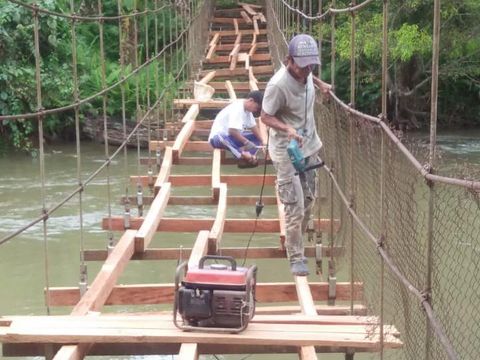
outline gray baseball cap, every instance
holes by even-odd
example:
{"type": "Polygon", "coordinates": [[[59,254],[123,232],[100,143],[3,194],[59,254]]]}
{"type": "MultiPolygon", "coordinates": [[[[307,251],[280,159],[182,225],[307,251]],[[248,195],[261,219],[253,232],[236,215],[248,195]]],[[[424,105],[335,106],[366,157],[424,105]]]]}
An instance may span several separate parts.
{"type": "Polygon", "coordinates": [[[289,55],[292,56],[296,64],[301,67],[305,67],[309,65],[319,65],[320,63],[318,47],[316,42],[310,35],[304,34],[299,34],[292,38],[289,44],[288,51],[289,55]]]}

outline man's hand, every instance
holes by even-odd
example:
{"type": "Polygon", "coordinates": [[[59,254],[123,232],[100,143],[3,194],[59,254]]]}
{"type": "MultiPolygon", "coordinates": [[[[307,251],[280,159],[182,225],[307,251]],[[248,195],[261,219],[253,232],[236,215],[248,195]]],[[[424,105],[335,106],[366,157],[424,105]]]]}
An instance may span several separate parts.
{"type": "Polygon", "coordinates": [[[296,130],[292,127],[289,126],[287,129],[287,136],[289,141],[293,139],[295,139],[298,143],[301,148],[303,144],[303,137],[298,134],[296,130]]]}
{"type": "Polygon", "coordinates": [[[244,144],[243,149],[246,151],[253,150],[251,149],[256,149],[256,145],[251,141],[250,140],[246,140],[246,142],[244,144]]]}

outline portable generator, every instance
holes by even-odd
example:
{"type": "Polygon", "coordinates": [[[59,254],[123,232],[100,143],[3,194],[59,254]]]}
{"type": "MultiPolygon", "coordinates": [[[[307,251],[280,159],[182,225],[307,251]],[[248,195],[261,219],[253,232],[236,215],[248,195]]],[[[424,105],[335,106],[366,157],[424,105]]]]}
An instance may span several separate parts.
{"type": "Polygon", "coordinates": [[[236,262],[232,257],[207,255],[201,258],[197,267],[187,268],[187,261],[177,266],[175,279],[174,324],[182,330],[213,331],[236,333],[243,331],[254,316],[255,308],[255,292],[257,267],[254,265],[247,268],[237,266],[236,262]],[[181,315],[182,321],[177,321],[177,314],[181,315]],[[204,264],[208,260],[210,265],[204,264]]]}

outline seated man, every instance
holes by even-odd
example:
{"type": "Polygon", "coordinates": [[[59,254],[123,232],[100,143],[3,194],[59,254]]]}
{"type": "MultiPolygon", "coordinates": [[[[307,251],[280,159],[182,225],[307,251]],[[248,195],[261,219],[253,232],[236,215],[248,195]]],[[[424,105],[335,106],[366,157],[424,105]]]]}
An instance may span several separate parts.
{"type": "Polygon", "coordinates": [[[219,112],[214,120],[208,140],[214,148],[227,149],[231,151],[235,158],[239,159],[239,166],[246,167],[253,167],[257,165],[256,152],[262,143],[259,130],[254,117],[253,113],[258,113],[261,109],[263,98],[263,94],[259,91],[253,91],[248,94],[247,99],[234,101],[219,112]]]}

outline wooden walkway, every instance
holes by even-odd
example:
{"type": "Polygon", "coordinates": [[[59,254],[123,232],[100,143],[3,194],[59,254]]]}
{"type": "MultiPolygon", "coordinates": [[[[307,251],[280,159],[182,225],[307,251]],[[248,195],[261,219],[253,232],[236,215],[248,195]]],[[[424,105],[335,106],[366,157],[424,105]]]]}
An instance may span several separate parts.
{"type": "MultiPolygon", "coordinates": [[[[197,264],[202,255],[221,253],[241,259],[245,254],[245,248],[224,248],[220,243],[224,233],[243,233],[248,237],[255,227],[256,233],[269,233],[278,239],[278,247],[251,247],[248,252],[248,258],[285,258],[283,244],[285,233],[283,209],[277,196],[263,196],[264,205],[278,208],[278,218],[272,219],[247,219],[227,218],[227,206],[254,206],[259,197],[254,193],[247,196],[230,195],[228,190],[238,186],[261,186],[264,176],[251,174],[246,170],[240,174],[225,175],[221,169],[236,164],[221,150],[213,150],[206,141],[212,119],[200,120],[199,116],[204,109],[217,110],[251,90],[264,89],[266,80],[274,73],[266,33],[266,20],[259,6],[240,5],[238,9],[216,12],[199,82],[213,87],[217,93],[228,94],[229,99],[175,99],[174,104],[177,109],[185,109],[181,122],[170,127],[177,134],[174,141],[152,141],[149,148],[163,150],[163,163],[152,184],[155,196],[148,197],[145,202],[150,205],[145,217],[131,219],[129,229],[125,229],[123,216],[103,219],[103,228],[124,232],[109,256],[106,250],[90,250],[85,253],[85,259],[93,261],[104,260],[104,264],[82,298],[78,288],[51,288],[46,295],[51,306],[74,306],[69,316],[0,317],[0,338],[5,356],[29,356],[50,353],[58,360],[79,359],[87,355],[178,354],[180,359],[198,359],[200,354],[261,353],[298,353],[301,359],[316,359],[317,352],[341,352],[346,353],[379,351],[381,340],[377,317],[365,316],[367,310],[361,305],[363,286],[355,283],[353,295],[349,283],[337,283],[335,294],[338,301],[354,299],[356,303],[352,315],[349,306],[328,306],[329,283],[308,281],[314,277],[293,277],[291,282],[257,283],[256,299],[261,304],[248,328],[240,334],[182,332],[173,325],[171,311],[162,313],[100,314],[105,305],[173,304],[174,284],[117,285],[117,281],[131,259],[150,260],[178,259],[179,248],[150,248],[151,241],[157,232],[191,232],[196,239],[193,247],[181,250],[189,259],[189,264],[197,264]],[[168,205],[217,206],[216,217],[201,219],[163,217],[168,205]],[[210,188],[209,196],[172,196],[172,188],[202,186],[210,188]],[[175,165],[212,166],[209,175],[175,174],[175,165]],[[199,154],[195,156],[185,156],[186,152],[199,154]],[[280,302],[291,305],[275,305],[280,302]]],[[[384,325],[383,347],[397,348],[403,345],[394,326],[384,325]]],[[[317,230],[328,232],[332,228],[337,231],[340,225],[337,220],[321,219],[314,222],[317,230]]],[[[149,185],[149,177],[131,177],[132,184],[149,185]]],[[[265,178],[265,186],[274,187],[275,176],[269,172],[265,178]]],[[[306,256],[315,257],[315,247],[307,247],[306,256]]],[[[342,254],[342,249],[334,248],[335,256],[342,254]]],[[[330,249],[323,249],[323,256],[330,256],[330,249]]]]}

